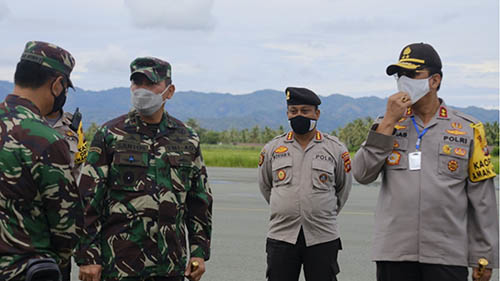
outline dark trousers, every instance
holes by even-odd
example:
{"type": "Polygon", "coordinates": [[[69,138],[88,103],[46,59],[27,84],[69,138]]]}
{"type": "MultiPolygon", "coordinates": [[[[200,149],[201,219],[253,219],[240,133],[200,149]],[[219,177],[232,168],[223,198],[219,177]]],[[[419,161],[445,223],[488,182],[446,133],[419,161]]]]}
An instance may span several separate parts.
{"type": "Polygon", "coordinates": [[[296,245],[268,238],[266,243],[267,261],[267,270],[266,275],[268,281],[296,281],[299,277],[302,264],[304,268],[304,276],[307,281],[336,281],[336,275],[340,271],[337,261],[338,251],[342,249],[340,239],[308,247],[305,244],[304,234],[301,229],[296,245]]]}
{"type": "Polygon", "coordinates": [[[434,264],[428,264],[416,262],[401,262],[381,261],[377,261],[377,281],[467,281],[468,273],[467,267],[461,266],[454,266],[434,264]]]}

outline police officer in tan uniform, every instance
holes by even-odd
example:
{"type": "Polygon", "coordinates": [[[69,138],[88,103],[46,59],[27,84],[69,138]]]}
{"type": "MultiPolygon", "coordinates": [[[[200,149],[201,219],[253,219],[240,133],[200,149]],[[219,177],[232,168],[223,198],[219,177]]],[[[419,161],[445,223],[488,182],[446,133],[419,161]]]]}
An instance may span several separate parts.
{"type": "Polygon", "coordinates": [[[401,52],[399,62],[388,67],[387,74],[396,76],[399,92],[389,97],[385,115],[376,121],[365,142],[355,156],[353,170],[355,179],[364,185],[373,182],[381,173],[382,181],[376,210],[373,252],[377,267],[377,281],[425,280],[459,281],[468,279],[468,267],[473,267],[473,280],[490,280],[491,268],[498,268],[498,216],[494,184],[493,180],[495,176],[486,142],[483,125],[476,119],[449,107],[437,95],[442,79],[441,60],[432,46],[422,43],[407,45],[401,52]],[[480,270],[478,264],[479,260],[488,262],[485,270],[480,270]]]}
{"type": "Polygon", "coordinates": [[[302,264],[307,281],[326,281],[337,280],[336,275],[339,271],[337,260],[338,251],[342,248],[337,223],[337,216],[344,205],[350,192],[352,182],[350,157],[346,148],[337,138],[316,130],[316,123],[320,115],[318,106],[321,102],[317,95],[308,89],[288,87],[286,91],[287,107],[287,115],[293,131],[279,136],[267,143],[260,154],[259,167],[259,184],[261,193],[270,205],[271,213],[266,246],[267,258],[267,278],[271,281],[289,281],[298,280],[302,264]]]}
{"type": "Polygon", "coordinates": [[[45,117],[50,126],[60,133],[65,139],[69,146],[72,159],[71,163],[72,173],[76,181],[78,182],[82,165],[86,158],[87,152],[86,140],[85,140],[82,127],[81,115],[78,109],[74,113],[59,111],[55,112],[45,117]]]}

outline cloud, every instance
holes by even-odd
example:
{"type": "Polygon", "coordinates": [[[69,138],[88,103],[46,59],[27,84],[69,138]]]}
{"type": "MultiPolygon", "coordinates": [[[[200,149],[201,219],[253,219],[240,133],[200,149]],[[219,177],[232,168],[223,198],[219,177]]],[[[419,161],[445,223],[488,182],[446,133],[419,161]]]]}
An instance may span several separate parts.
{"type": "Polygon", "coordinates": [[[10,12],[9,8],[8,7],[5,2],[6,1],[0,0],[0,21],[7,17],[10,12]]]}
{"type": "Polygon", "coordinates": [[[186,30],[212,30],[215,25],[215,20],[212,14],[212,9],[214,0],[143,0],[139,1],[133,0],[125,0],[125,5],[129,10],[132,18],[133,24],[139,28],[150,29],[148,28],[157,29],[186,30]]]}
{"type": "Polygon", "coordinates": [[[458,68],[460,70],[467,73],[498,73],[499,71],[499,64],[497,60],[489,60],[491,61],[486,61],[479,63],[470,64],[464,63],[448,63],[447,66],[454,67],[458,68]]]}

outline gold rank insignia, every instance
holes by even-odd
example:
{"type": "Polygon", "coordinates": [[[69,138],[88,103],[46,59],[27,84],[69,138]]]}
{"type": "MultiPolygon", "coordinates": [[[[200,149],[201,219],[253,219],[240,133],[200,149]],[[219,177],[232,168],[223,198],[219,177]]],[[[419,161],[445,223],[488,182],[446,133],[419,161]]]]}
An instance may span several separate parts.
{"type": "Polygon", "coordinates": [[[74,134],[73,131],[68,130],[67,132],[66,130],[66,135],[72,137],[76,135],[74,134]]]}
{"type": "Polygon", "coordinates": [[[288,148],[285,146],[279,146],[274,152],[278,154],[284,153],[288,151],[288,148]]]}
{"type": "Polygon", "coordinates": [[[318,130],[316,133],[315,139],[318,141],[322,140],[322,136],[320,132],[318,130]]]}
{"type": "Polygon", "coordinates": [[[288,90],[286,93],[286,100],[289,100],[290,98],[290,93],[288,90]]]}
{"type": "Polygon", "coordinates": [[[287,135],[286,140],[288,140],[289,141],[293,139],[293,131],[290,131],[287,135]]]}
{"type": "Polygon", "coordinates": [[[412,111],[411,107],[408,107],[406,113],[407,117],[408,116],[412,115],[412,111]]]}
{"type": "Polygon", "coordinates": [[[408,127],[406,126],[397,124],[394,128],[397,130],[405,129],[408,127]]]}
{"type": "Polygon", "coordinates": [[[452,128],[456,129],[460,129],[462,128],[462,124],[458,122],[454,122],[451,124],[452,128]]]}
{"type": "Polygon", "coordinates": [[[442,118],[446,118],[448,117],[447,110],[445,107],[441,106],[439,110],[439,116],[442,118]]]}
{"type": "Polygon", "coordinates": [[[278,180],[282,181],[283,180],[286,178],[286,174],[285,170],[282,169],[277,172],[278,180]]]}
{"type": "Polygon", "coordinates": [[[389,156],[386,161],[387,164],[392,166],[393,165],[398,165],[400,163],[401,155],[398,151],[393,151],[389,156]]]}

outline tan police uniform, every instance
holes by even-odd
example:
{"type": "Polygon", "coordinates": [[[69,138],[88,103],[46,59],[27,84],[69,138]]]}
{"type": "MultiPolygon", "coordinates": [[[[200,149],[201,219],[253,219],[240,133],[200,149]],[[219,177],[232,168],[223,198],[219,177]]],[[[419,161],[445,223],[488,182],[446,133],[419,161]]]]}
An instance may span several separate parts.
{"type": "Polygon", "coordinates": [[[304,150],[299,143],[295,140],[292,131],[277,137],[267,144],[262,151],[259,169],[259,184],[262,195],[270,205],[271,211],[268,238],[279,240],[294,244],[302,226],[307,247],[309,246],[334,240],[340,237],[337,224],[337,216],[347,200],[351,187],[352,177],[350,172],[351,166],[348,152],[344,145],[335,137],[317,131],[316,136],[304,150]]]}
{"type": "Polygon", "coordinates": [[[409,109],[405,117],[401,118],[395,127],[395,133],[390,136],[377,133],[374,129],[370,131],[367,139],[355,156],[353,170],[355,179],[363,184],[371,183],[381,174],[382,184],[376,209],[373,257],[374,261],[414,261],[422,263],[463,266],[477,266],[478,259],[482,257],[487,258],[491,267],[498,267],[498,215],[493,177],[494,176],[484,134],[479,121],[461,112],[451,109],[441,99],[441,106],[430,122],[424,127],[422,121],[409,109]],[[413,116],[420,132],[427,131],[422,137],[420,146],[421,156],[421,170],[410,170],[409,155],[416,151],[417,133],[412,120],[413,116]]]}
{"type": "Polygon", "coordinates": [[[270,221],[266,244],[267,264],[266,278],[270,281],[293,281],[298,279],[302,266],[306,281],[334,281],[340,270],[337,262],[338,252],[342,247],[337,222],[337,217],[348,197],[352,181],[350,156],[346,148],[337,138],[316,130],[317,114],[309,114],[311,110],[316,110],[321,101],[315,93],[305,88],[288,87],[286,91],[287,107],[291,111],[289,120],[292,131],[275,138],[265,145],[260,155],[258,172],[260,191],[270,206],[270,221]],[[312,137],[305,148],[297,141],[296,135],[312,137]]]}
{"type": "Polygon", "coordinates": [[[76,159],[79,151],[79,134],[70,128],[71,123],[74,115],[68,112],[64,112],[63,114],[52,127],[62,135],[68,144],[70,149],[71,159],[71,165],[72,173],[77,183],[81,172],[81,168],[85,158],[81,159],[76,159]]]}

